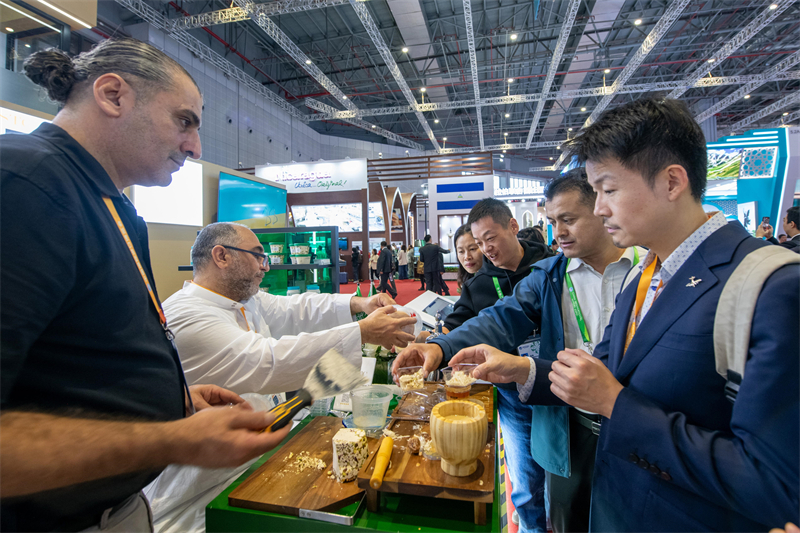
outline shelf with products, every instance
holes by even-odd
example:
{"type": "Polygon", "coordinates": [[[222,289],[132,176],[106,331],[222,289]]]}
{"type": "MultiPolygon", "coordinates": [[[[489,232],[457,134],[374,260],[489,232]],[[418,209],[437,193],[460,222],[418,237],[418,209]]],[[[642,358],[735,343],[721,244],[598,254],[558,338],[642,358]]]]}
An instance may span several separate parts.
{"type": "Polygon", "coordinates": [[[338,226],[325,226],[323,227],[306,227],[263,229],[255,229],[255,233],[271,260],[279,260],[280,264],[270,264],[270,269],[265,275],[260,288],[272,294],[286,295],[290,287],[295,287],[301,293],[306,292],[309,286],[316,285],[321,293],[339,293],[339,271],[340,263],[338,253],[338,226]],[[308,261],[308,263],[291,263],[293,259],[297,261],[308,261]]]}

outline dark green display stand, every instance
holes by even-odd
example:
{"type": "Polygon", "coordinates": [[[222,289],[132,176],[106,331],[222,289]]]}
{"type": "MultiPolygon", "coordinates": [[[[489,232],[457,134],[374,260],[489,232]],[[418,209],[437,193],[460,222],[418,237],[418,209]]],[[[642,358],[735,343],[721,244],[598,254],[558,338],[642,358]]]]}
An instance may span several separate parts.
{"type": "MultiPolygon", "coordinates": [[[[223,532],[260,532],[269,531],[292,532],[333,532],[359,530],[363,531],[406,532],[434,531],[447,532],[500,532],[499,468],[496,464],[495,491],[495,502],[489,505],[487,511],[487,523],[482,526],[473,524],[474,510],[472,502],[383,493],[379,513],[372,513],[367,510],[365,502],[356,513],[353,525],[348,526],[292,516],[228,506],[228,495],[268,459],[277,449],[261,458],[206,507],[206,531],[210,533],[223,532]]],[[[302,429],[311,419],[306,417],[289,435],[284,443],[302,429]]],[[[347,508],[340,510],[338,514],[351,515],[359,504],[353,504],[347,508]]]]}
{"type": "Polygon", "coordinates": [[[307,227],[264,229],[252,230],[263,245],[266,253],[270,254],[270,244],[284,244],[282,264],[270,264],[270,271],[266,273],[260,286],[272,294],[286,296],[288,286],[298,286],[301,293],[305,292],[308,285],[318,285],[321,293],[339,293],[339,274],[338,225],[328,227],[307,227]],[[299,244],[309,245],[314,260],[327,259],[331,262],[325,265],[311,263],[307,264],[291,264],[290,246],[299,244]]]}

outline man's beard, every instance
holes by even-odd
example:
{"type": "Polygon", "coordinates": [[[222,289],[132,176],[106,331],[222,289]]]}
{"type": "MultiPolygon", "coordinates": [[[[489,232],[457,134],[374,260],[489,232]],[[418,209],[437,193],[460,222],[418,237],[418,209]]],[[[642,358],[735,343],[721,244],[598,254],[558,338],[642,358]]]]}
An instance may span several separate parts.
{"type": "Polygon", "coordinates": [[[228,297],[235,301],[243,301],[247,300],[253,296],[259,291],[260,279],[247,273],[245,268],[238,264],[232,268],[225,272],[223,279],[228,297]]]}

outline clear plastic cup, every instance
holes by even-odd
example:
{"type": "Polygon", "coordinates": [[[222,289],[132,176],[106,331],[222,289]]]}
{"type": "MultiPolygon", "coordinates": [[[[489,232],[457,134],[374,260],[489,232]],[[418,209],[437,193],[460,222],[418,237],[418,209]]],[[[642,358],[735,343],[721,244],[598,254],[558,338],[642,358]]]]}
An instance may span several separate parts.
{"type": "Polygon", "coordinates": [[[419,390],[424,388],[424,382],[425,376],[422,366],[413,366],[409,367],[403,367],[398,369],[396,374],[397,378],[397,383],[404,393],[419,390]]]}
{"type": "Polygon", "coordinates": [[[356,427],[367,430],[381,428],[385,425],[388,412],[388,408],[393,396],[392,392],[386,387],[379,385],[369,385],[371,386],[362,387],[350,392],[353,421],[356,427]]]}
{"type": "Polygon", "coordinates": [[[471,364],[461,364],[442,369],[442,374],[444,379],[446,396],[448,400],[459,399],[465,399],[469,397],[471,389],[471,385],[476,379],[472,377],[472,371],[479,365],[471,364]]]}

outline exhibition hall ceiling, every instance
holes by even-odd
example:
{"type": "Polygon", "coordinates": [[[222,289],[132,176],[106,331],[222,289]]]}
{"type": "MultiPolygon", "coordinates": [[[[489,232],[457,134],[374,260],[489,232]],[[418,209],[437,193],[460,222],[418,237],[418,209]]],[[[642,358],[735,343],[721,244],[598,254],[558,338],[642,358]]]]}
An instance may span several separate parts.
{"type": "Polygon", "coordinates": [[[240,68],[292,107],[316,130],[324,134],[417,146],[427,150],[500,150],[529,159],[533,168],[559,163],[560,144],[606,110],[650,93],[684,99],[700,121],[713,117],[719,137],[746,118],[766,108],[771,113],[746,127],[777,126],[798,112],[800,3],[796,1],[728,0],[347,0],[193,1],[117,0],[113,12],[100,5],[100,15],[131,25],[148,9],[159,12],[173,30],[190,34],[240,68]]]}

